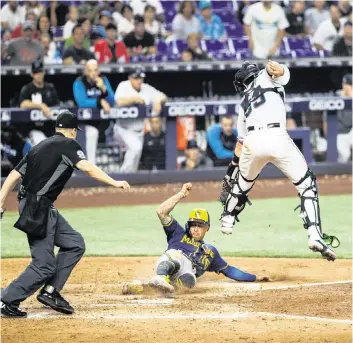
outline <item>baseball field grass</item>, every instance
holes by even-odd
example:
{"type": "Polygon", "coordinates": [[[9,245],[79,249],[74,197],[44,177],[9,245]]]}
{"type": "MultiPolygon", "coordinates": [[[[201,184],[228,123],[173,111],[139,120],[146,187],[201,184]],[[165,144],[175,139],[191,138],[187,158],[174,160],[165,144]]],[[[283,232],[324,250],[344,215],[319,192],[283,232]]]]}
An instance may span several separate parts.
{"type": "MultiPolygon", "coordinates": [[[[172,214],[183,226],[187,219],[188,213],[194,207],[204,207],[210,212],[211,220],[211,228],[205,239],[206,242],[215,245],[224,256],[273,257],[311,257],[320,258],[320,254],[314,254],[307,248],[307,234],[303,228],[301,218],[298,217],[299,211],[294,212],[294,208],[299,204],[299,198],[277,198],[275,199],[257,199],[240,216],[241,222],[236,225],[233,235],[227,237],[221,233],[218,219],[221,212],[221,206],[218,202],[178,204],[172,214]]],[[[141,205],[137,206],[128,206],[76,209],[59,209],[62,214],[76,230],[82,234],[86,242],[86,256],[105,256],[158,255],[162,253],[166,247],[165,235],[155,213],[156,205],[141,205]]],[[[322,196],[320,202],[323,226],[323,231],[328,234],[335,235],[340,239],[341,245],[336,251],[339,258],[352,258],[352,252],[352,195],[332,195],[322,196]]],[[[17,212],[6,212],[1,224],[1,252],[2,258],[11,257],[25,257],[30,256],[26,235],[12,227],[17,218],[17,212]]]]}

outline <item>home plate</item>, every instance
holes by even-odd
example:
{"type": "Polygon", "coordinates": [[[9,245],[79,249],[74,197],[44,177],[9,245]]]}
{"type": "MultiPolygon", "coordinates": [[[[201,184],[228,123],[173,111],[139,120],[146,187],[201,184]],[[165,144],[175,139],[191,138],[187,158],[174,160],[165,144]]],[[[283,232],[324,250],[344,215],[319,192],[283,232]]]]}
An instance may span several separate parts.
{"type": "Polygon", "coordinates": [[[160,299],[137,299],[129,300],[130,303],[142,304],[151,305],[171,305],[174,301],[174,299],[168,298],[164,298],[160,299]]]}

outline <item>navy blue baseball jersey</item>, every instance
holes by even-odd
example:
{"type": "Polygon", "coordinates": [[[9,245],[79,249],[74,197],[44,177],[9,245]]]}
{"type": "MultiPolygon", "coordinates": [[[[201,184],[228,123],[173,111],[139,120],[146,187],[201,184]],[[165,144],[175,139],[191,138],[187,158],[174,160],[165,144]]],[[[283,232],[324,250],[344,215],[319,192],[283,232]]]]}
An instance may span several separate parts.
{"type": "Polygon", "coordinates": [[[196,277],[203,275],[206,271],[211,272],[219,272],[228,266],[227,262],[223,260],[218,251],[215,247],[202,241],[195,241],[178,222],[173,218],[171,222],[168,225],[164,226],[164,230],[167,236],[168,250],[171,249],[180,250],[188,257],[192,260],[196,270],[196,277]]]}

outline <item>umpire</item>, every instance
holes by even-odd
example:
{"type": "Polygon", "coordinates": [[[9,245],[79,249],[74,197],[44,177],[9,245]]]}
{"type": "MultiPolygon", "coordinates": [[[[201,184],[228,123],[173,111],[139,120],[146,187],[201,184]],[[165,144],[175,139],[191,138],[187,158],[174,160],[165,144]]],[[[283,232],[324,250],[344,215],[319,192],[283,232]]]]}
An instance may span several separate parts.
{"type": "Polygon", "coordinates": [[[19,304],[37,291],[40,287],[44,285],[37,297],[38,301],[61,313],[72,314],[75,310],[59,293],[63,288],[73,269],[85,252],[85,245],[84,240],[80,233],[76,232],[52,204],[59,195],[75,169],[80,169],[92,178],[117,188],[130,189],[129,184],[125,181],[115,181],[99,168],[87,160],[80,146],[75,140],[79,129],[77,117],[72,113],[65,110],[57,118],[55,135],[42,141],[38,145],[34,146],[9,175],[3,185],[1,195],[1,217],[4,212],[4,203],[8,195],[13,189],[19,179],[23,178],[19,193],[19,210],[20,216],[14,227],[27,233],[32,258],[32,262],[21,275],[2,291],[1,298],[1,314],[10,317],[24,317],[28,314],[19,308],[19,304]],[[55,257],[54,253],[54,245],[61,249],[55,257]]]}

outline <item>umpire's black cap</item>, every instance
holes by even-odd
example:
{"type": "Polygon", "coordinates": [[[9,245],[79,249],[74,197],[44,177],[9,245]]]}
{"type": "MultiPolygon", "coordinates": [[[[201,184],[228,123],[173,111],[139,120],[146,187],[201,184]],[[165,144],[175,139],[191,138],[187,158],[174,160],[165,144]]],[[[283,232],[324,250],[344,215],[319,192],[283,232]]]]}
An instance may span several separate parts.
{"type": "Polygon", "coordinates": [[[63,110],[58,116],[56,120],[56,127],[61,128],[74,128],[78,130],[82,131],[78,126],[78,119],[76,115],[71,112],[67,110],[63,110]]]}
{"type": "Polygon", "coordinates": [[[145,78],[146,76],[145,72],[143,68],[138,68],[134,70],[129,73],[129,77],[136,78],[145,78]]]}

